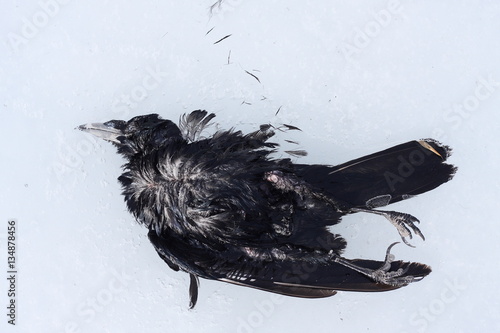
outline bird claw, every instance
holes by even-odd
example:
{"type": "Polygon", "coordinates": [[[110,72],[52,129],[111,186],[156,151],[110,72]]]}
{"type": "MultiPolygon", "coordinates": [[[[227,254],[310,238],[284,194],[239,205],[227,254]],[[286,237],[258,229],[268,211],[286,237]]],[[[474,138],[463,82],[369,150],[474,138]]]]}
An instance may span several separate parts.
{"type": "Polygon", "coordinates": [[[408,269],[399,268],[398,270],[390,272],[391,264],[394,260],[395,256],[389,252],[393,247],[400,242],[395,242],[390,245],[387,250],[385,260],[383,265],[378,269],[371,272],[369,276],[378,283],[399,287],[405,286],[412,282],[416,281],[415,277],[411,276],[401,276],[406,273],[408,269]]]}
{"type": "Polygon", "coordinates": [[[413,239],[412,231],[424,240],[426,239],[420,230],[414,223],[421,223],[417,218],[409,214],[392,211],[384,211],[368,209],[358,208],[353,208],[350,212],[364,212],[376,214],[381,215],[388,219],[396,228],[404,243],[411,247],[416,247],[408,242],[406,238],[413,239]]]}
{"type": "Polygon", "coordinates": [[[400,268],[394,271],[390,271],[391,267],[391,263],[395,260],[395,256],[390,253],[391,248],[400,242],[396,242],[391,244],[388,248],[386,252],[386,256],[384,262],[380,268],[374,270],[363,267],[358,266],[351,262],[340,257],[336,257],[335,261],[360,273],[370,278],[376,282],[382,284],[394,286],[399,287],[405,286],[412,282],[418,281],[422,278],[416,278],[413,276],[403,276],[408,270],[408,268],[400,268]]]}
{"type": "Polygon", "coordinates": [[[406,237],[413,238],[411,230],[420,237],[424,240],[426,239],[420,230],[414,223],[421,223],[417,218],[409,214],[391,211],[385,212],[384,216],[395,226],[399,233],[404,243],[411,247],[415,247],[407,241],[406,237]]]}

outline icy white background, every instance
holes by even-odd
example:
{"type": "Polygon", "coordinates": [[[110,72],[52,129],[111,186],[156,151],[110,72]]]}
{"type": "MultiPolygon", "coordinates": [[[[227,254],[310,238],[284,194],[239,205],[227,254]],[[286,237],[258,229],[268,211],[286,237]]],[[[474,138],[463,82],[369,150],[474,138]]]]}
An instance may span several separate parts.
{"type": "MultiPolygon", "coordinates": [[[[43,0],[3,2],[0,24],[1,191],[0,202],[1,332],[487,332],[500,331],[498,199],[500,195],[498,133],[500,129],[500,4],[496,1],[311,1],[255,1],[227,0],[210,10],[213,1],[94,1],[43,0]],[[337,164],[412,139],[433,137],[455,148],[450,161],[460,167],[453,181],[425,195],[394,205],[393,209],[417,215],[427,241],[413,240],[415,250],[400,244],[393,251],[397,258],[430,264],[434,272],[421,282],[392,292],[368,294],[342,292],[330,299],[310,300],[281,297],[255,290],[202,279],[199,303],[194,310],[188,310],[188,275],[171,271],[159,258],[141,228],[126,211],[116,178],[120,175],[121,159],[110,144],[73,129],[80,124],[154,113],[176,120],[182,113],[201,108],[215,112],[221,128],[237,127],[248,131],[265,122],[293,124],[304,131],[281,134],[279,140],[297,140],[310,154],[300,162],[337,164]],[[6,324],[6,231],[8,218],[18,219],[18,319],[16,327],[6,324]]],[[[393,227],[382,218],[365,214],[351,216],[335,229],[348,239],[347,257],[382,259],[387,245],[400,239],[393,227]]]]}

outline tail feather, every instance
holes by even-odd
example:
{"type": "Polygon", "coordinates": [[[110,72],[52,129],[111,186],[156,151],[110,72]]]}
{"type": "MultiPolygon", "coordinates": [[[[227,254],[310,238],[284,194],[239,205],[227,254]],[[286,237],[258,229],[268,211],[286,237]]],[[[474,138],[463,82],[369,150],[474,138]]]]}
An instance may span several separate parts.
{"type": "Polygon", "coordinates": [[[451,154],[451,148],[431,139],[425,139],[417,141],[412,141],[335,166],[309,165],[298,165],[296,172],[308,183],[325,193],[342,202],[355,207],[372,208],[387,205],[431,190],[450,180],[456,172],[456,166],[444,163],[451,154]]]}

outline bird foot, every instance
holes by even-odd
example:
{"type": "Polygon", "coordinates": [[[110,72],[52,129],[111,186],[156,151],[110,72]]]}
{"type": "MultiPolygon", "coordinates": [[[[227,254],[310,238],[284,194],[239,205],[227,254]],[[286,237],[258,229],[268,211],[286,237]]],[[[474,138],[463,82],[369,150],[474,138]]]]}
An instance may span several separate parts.
{"type": "Polygon", "coordinates": [[[399,287],[405,286],[412,282],[419,281],[420,279],[413,276],[403,276],[407,271],[408,269],[399,268],[398,270],[394,271],[389,271],[391,267],[391,263],[394,261],[395,257],[390,251],[394,245],[398,244],[400,242],[395,242],[389,246],[386,252],[386,256],[383,265],[379,268],[375,270],[361,267],[352,263],[352,262],[340,257],[335,258],[336,262],[352,269],[362,274],[367,276],[373,280],[378,283],[399,287]]]}
{"type": "Polygon", "coordinates": [[[396,257],[390,253],[391,248],[400,242],[395,242],[388,247],[384,263],[379,269],[372,271],[370,277],[374,280],[379,283],[400,287],[408,285],[408,284],[417,280],[414,276],[403,276],[407,271],[407,269],[403,269],[401,268],[393,272],[389,272],[392,263],[396,257]]]}
{"type": "Polygon", "coordinates": [[[384,216],[395,226],[399,233],[404,243],[409,246],[414,247],[406,240],[406,236],[412,239],[412,234],[409,228],[416,234],[424,240],[426,239],[420,230],[414,223],[421,223],[417,218],[409,214],[391,211],[388,211],[384,216]]]}
{"type": "Polygon", "coordinates": [[[388,219],[396,228],[404,243],[411,247],[415,247],[406,240],[408,236],[411,240],[413,237],[411,230],[420,237],[424,240],[426,239],[420,230],[414,223],[421,223],[417,218],[411,215],[410,214],[392,211],[383,211],[367,209],[358,208],[354,208],[350,211],[357,212],[364,212],[376,214],[381,215],[388,219]]]}

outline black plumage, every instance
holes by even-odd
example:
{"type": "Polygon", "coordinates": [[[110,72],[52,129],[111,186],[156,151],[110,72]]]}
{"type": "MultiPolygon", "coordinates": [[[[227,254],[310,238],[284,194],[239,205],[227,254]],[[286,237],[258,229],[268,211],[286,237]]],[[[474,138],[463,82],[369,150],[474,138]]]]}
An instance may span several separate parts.
{"type": "Polygon", "coordinates": [[[399,288],[424,277],[432,271],[428,265],[394,260],[388,249],[385,260],[380,261],[342,258],[341,254],[347,242],[339,235],[333,233],[327,228],[338,223],[343,215],[359,212],[373,213],[385,216],[397,229],[405,243],[414,233],[424,238],[415,224],[419,220],[408,214],[375,209],[433,189],[452,178],[456,170],[454,166],[444,163],[450,154],[450,149],[431,139],[412,141],[336,166],[295,164],[289,159],[275,159],[271,155],[279,145],[268,141],[274,134],[272,125],[262,125],[258,131],[247,134],[232,130],[218,132],[205,138],[201,134],[215,115],[198,109],[180,118],[179,126],[154,114],[135,117],[128,121],[114,120],[104,123],[83,125],[78,128],[113,143],[125,159],[124,172],[119,178],[128,208],[135,218],[149,230],[148,236],[161,258],[175,271],[181,270],[190,274],[191,308],[197,303],[199,277],[218,280],[292,296],[316,298],[334,295],[338,290],[359,291],[384,291],[399,288]]]}

